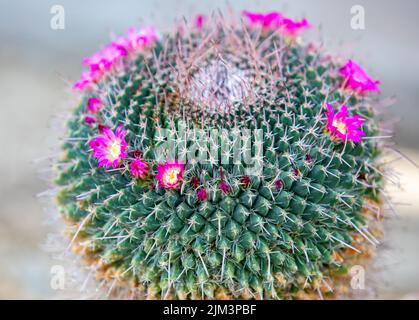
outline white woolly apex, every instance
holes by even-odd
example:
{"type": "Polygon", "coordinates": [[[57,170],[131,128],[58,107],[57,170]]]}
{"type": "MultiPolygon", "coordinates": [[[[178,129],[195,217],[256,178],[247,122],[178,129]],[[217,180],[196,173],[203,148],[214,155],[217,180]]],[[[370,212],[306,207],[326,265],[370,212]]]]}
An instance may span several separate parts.
{"type": "Polygon", "coordinates": [[[204,112],[211,114],[220,113],[225,113],[234,111],[235,102],[240,102],[245,100],[249,95],[251,87],[245,71],[241,70],[236,67],[229,64],[221,57],[217,58],[199,69],[193,77],[191,83],[191,87],[189,93],[191,101],[201,106],[204,112]]]}

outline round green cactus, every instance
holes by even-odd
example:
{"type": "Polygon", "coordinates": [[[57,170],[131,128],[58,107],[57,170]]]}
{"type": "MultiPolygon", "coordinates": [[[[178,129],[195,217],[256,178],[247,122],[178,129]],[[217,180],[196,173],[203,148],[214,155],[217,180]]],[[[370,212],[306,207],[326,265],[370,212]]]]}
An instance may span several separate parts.
{"type": "Polygon", "coordinates": [[[233,23],[216,16],[207,21],[200,15],[194,25],[182,24],[169,34],[159,37],[150,29],[130,32],[84,61],[90,68],[75,85],[84,95],[69,121],[62,156],[57,165],[58,204],[72,239],[71,243],[104,278],[118,280],[120,286],[135,289],[136,297],[189,299],[200,298],[300,298],[313,293],[326,295],[353,263],[364,257],[375,242],[372,215],[367,208],[379,203],[382,184],[379,159],[382,148],[378,140],[379,124],[374,115],[376,83],[352,60],[345,65],[311,43],[304,44],[297,33],[308,25],[306,20],[295,22],[277,13],[267,15],[244,12],[249,23],[233,23]]]}

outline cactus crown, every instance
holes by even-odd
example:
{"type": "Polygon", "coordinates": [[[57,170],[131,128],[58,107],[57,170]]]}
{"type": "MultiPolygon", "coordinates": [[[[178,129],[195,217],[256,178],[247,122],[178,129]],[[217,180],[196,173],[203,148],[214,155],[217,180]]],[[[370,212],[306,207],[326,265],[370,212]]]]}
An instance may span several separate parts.
{"type": "Polygon", "coordinates": [[[367,243],[376,241],[367,227],[372,218],[365,205],[379,201],[382,178],[378,167],[381,147],[377,140],[361,138],[375,136],[380,128],[374,116],[372,95],[352,82],[357,80],[344,74],[338,61],[311,44],[300,43],[290,19],[277,15],[275,24],[257,24],[267,18],[260,13],[250,24],[229,22],[217,15],[194,26],[182,25],[160,38],[151,33],[131,30],[127,38],[118,39],[96,56],[85,61],[91,67],[74,86],[84,91],[84,97],[68,122],[67,136],[62,146],[63,156],[58,162],[56,183],[60,188],[57,198],[63,216],[68,223],[73,245],[102,276],[120,280],[121,285],[136,289],[139,298],[294,298],[313,291],[322,294],[331,291],[332,282],[367,250],[367,243]]]}

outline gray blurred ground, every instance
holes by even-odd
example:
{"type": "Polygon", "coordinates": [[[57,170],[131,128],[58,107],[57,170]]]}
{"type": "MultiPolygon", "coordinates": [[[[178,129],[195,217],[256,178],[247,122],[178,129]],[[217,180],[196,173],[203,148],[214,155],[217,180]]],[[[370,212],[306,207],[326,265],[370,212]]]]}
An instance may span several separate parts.
{"type": "MultiPolygon", "coordinates": [[[[44,220],[48,217],[35,195],[45,190],[46,185],[39,177],[39,165],[32,162],[51,153],[49,137],[56,133],[49,125],[51,119],[69,98],[68,85],[78,77],[82,68],[80,60],[108,41],[111,32],[122,33],[131,25],[141,22],[154,24],[160,31],[168,30],[175,17],[189,17],[198,12],[206,13],[218,8],[226,12],[226,1],[120,1],[22,1],[0,1],[0,151],[0,298],[49,298],[57,296],[50,286],[50,268],[54,263],[40,247],[49,230],[44,220]],[[66,26],[64,31],[55,31],[50,28],[50,7],[55,4],[64,5],[66,15],[66,26]]],[[[347,57],[353,57],[362,64],[377,78],[381,79],[383,95],[396,95],[399,103],[390,110],[399,118],[396,139],[400,148],[419,163],[419,129],[418,123],[419,79],[419,43],[417,14],[419,10],[419,2],[415,0],[357,0],[317,0],[295,1],[231,1],[231,6],[237,13],[244,9],[265,11],[280,10],[292,17],[306,16],[314,26],[320,26],[327,45],[347,57]],[[366,12],[366,30],[356,32],[350,28],[350,7],[356,4],[364,5],[366,12]]],[[[394,249],[384,256],[382,281],[373,285],[379,288],[380,297],[398,298],[419,292],[419,211],[419,171],[407,162],[395,162],[396,169],[403,174],[401,181],[405,191],[395,193],[396,207],[400,215],[388,227],[386,243],[394,249]]],[[[311,34],[315,37],[319,30],[312,30],[311,34]]]]}

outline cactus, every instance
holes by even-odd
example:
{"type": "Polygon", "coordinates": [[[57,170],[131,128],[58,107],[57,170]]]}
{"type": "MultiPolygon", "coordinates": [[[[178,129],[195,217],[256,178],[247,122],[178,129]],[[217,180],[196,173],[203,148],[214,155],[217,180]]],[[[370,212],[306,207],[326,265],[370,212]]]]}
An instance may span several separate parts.
{"type": "Polygon", "coordinates": [[[98,277],[129,289],[139,298],[174,299],[280,299],[335,296],[349,287],[347,281],[341,281],[352,265],[366,259],[377,242],[374,216],[369,208],[379,207],[383,179],[380,168],[380,155],[383,149],[379,139],[380,125],[373,107],[377,101],[378,81],[374,81],[353,61],[343,64],[316,45],[301,41],[300,32],[310,26],[306,20],[294,21],[277,12],[267,14],[244,12],[241,22],[215,15],[210,18],[199,16],[193,24],[182,23],[171,32],[160,37],[151,27],[138,31],[131,28],[126,36],[117,39],[83,62],[90,67],[73,87],[82,92],[81,102],[68,121],[61,157],[56,164],[57,201],[74,249],[96,270],[98,277]]]}

